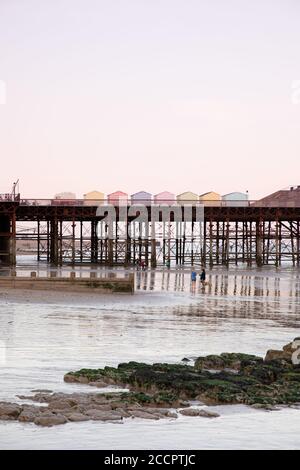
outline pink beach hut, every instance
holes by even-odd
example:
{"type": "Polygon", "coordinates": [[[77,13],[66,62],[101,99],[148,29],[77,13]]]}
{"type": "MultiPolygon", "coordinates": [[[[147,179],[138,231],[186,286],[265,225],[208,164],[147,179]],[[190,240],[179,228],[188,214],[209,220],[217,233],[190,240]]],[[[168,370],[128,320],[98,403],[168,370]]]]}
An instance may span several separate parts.
{"type": "Polygon", "coordinates": [[[175,194],[172,193],[167,191],[162,191],[164,192],[159,193],[154,196],[154,202],[157,204],[173,204],[175,201],[175,194]]]}
{"type": "Polygon", "coordinates": [[[126,205],[128,201],[128,194],[124,192],[120,191],[116,191],[108,195],[108,201],[110,204],[119,205],[126,205]]]}

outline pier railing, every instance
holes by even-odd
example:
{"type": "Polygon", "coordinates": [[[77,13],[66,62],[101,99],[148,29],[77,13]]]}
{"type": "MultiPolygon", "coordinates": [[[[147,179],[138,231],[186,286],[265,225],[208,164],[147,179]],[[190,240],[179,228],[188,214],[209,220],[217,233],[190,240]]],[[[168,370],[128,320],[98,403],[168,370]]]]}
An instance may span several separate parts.
{"type": "Polygon", "coordinates": [[[300,208],[300,199],[290,200],[237,200],[207,200],[203,201],[191,200],[182,200],[178,201],[174,200],[163,200],[159,201],[151,200],[120,200],[94,199],[96,200],[86,199],[21,199],[18,197],[12,200],[12,195],[0,195],[0,202],[5,201],[18,201],[21,206],[40,206],[44,207],[51,206],[71,206],[75,207],[90,206],[88,207],[109,205],[120,206],[134,206],[132,205],[155,206],[163,205],[172,206],[177,206],[188,205],[193,206],[216,207],[226,208],[229,207],[263,207],[300,208]]]}

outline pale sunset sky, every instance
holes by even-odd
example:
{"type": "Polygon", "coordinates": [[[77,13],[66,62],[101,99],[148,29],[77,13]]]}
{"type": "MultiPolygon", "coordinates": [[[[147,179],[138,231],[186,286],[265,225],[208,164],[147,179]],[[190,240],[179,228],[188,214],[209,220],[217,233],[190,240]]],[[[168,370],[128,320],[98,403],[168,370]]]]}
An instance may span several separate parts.
{"type": "Polygon", "coordinates": [[[142,189],[155,193],[166,190],[178,193],[189,190],[200,194],[212,190],[222,194],[234,191],[249,191],[250,198],[254,199],[289,185],[300,184],[300,0],[17,0],[0,0],[0,85],[3,89],[0,107],[0,193],[10,190],[13,181],[20,177],[21,197],[52,197],[56,192],[73,191],[79,197],[93,189],[107,193],[119,190],[132,193],[142,189]]]}

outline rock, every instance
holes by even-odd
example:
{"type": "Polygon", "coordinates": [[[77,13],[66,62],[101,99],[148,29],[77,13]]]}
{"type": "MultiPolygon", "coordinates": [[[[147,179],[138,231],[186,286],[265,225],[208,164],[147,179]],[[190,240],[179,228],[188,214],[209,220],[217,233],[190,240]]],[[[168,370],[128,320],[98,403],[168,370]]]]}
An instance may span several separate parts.
{"type": "Polygon", "coordinates": [[[155,420],[159,420],[160,418],[160,416],[158,414],[150,413],[146,411],[142,410],[133,410],[131,411],[130,412],[132,417],[135,418],[148,419],[155,420]]]}
{"type": "Polygon", "coordinates": [[[112,407],[110,403],[106,404],[98,404],[92,403],[86,406],[86,410],[91,410],[95,409],[96,410],[105,412],[107,411],[111,411],[112,409],[112,407]]]}
{"type": "Polygon", "coordinates": [[[71,374],[73,373],[69,373],[64,376],[64,381],[70,383],[80,383],[87,384],[90,382],[88,377],[82,376],[78,376],[71,374]]]}
{"type": "Polygon", "coordinates": [[[60,399],[58,400],[54,400],[49,403],[48,408],[52,410],[52,409],[59,410],[66,410],[72,408],[73,405],[67,400],[64,400],[60,399]]]}
{"type": "Polygon", "coordinates": [[[155,408],[145,408],[144,411],[145,411],[160,417],[161,418],[177,418],[178,416],[176,412],[169,409],[155,408]]]}
{"type": "Polygon", "coordinates": [[[122,416],[120,414],[113,411],[101,411],[97,409],[90,409],[85,412],[86,415],[90,417],[90,419],[95,420],[107,421],[111,421],[122,420],[122,416]]]}
{"type": "Polygon", "coordinates": [[[190,405],[188,401],[180,400],[179,402],[179,406],[182,407],[189,407],[190,405]]]}
{"type": "Polygon", "coordinates": [[[300,342],[300,338],[298,337],[296,338],[295,338],[293,342],[286,344],[288,345],[283,346],[283,351],[287,352],[291,354],[297,350],[299,346],[298,347],[297,343],[300,342]]]}
{"type": "Polygon", "coordinates": [[[24,400],[30,400],[35,401],[41,403],[47,403],[49,400],[49,394],[43,393],[38,393],[34,395],[25,396],[27,395],[17,395],[18,398],[24,400]]]}
{"type": "Polygon", "coordinates": [[[250,406],[255,409],[261,409],[267,411],[280,411],[280,408],[267,404],[261,404],[257,403],[250,406]]]}
{"type": "Polygon", "coordinates": [[[265,357],[265,362],[269,362],[274,360],[281,359],[288,361],[291,361],[291,353],[287,352],[288,351],[276,350],[268,350],[265,357]]]}
{"type": "Polygon", "coordinates": [[[38,412],[38,410],[37,409],[37,413],[35,413],[29,410],[23,410],[20,414],[18,418],[18,421],[23,422],[35,422],[33,421],[37,418],[38,412]]]}
{"type": "Polygon", "coordinates": [[[190,362],[190,359],[189,359],[185,357],[182,359],[182,362],[187,362],[185,363],[190,362]]]}
{"type": "Polygon", "coordinates": [[[178,416],[176,412],[169,411],[164,415],[168,418],[170,418],[177,419],[178,417],[178,416]]]}
{"type": "Polygon", "coordinates": [[[89,417],[81,413],[73,412],[67,416],[69,421],[74,422],[78,422],[85,421],[89,420],[89,417]]]}
{"type": "Polygon", "coordinates": [[[39,403],[43,406],[0,402],[0,419],[34,423],[41,426],[52,426],[69,422],[92,420],[119,422],[128,417],[156,420],[166,418],[177,418],[177,413],[173,410],[180,407],[180,415],[214,418],[220,415],[208,409],[191,408],[195,399],[206,405],[243,403],[258,409],[277,410],[279,406],[298,406],[300,402],[300,366],[291,360],[291,354],[298,354],[300,338],[284,347],[282,351],[268,352],[266,361],[256,356],[236,353],[226,353],[197,358],[195,367],[188,364],[171,364],[163,363],[149,364],[133,362],[119,364],[118,368],[106,366],[102,369],[82,369],[65,375],[66,381],[92,384],[97,387],[112,383],[119,386],[126,384],[129,391],[117,391],[106,393],[52,393],[39,389],[35,395],[21,397],[39,403]]]}
{"type": "Polygon", "coordinates": [[[44,389],[35,389],[30,391],[33,393],[53,393],[53,391],[52,390],[44,389]]]}
{"type": "Polygon", "coordinates": [[[200,410],[199,416],[209,418],[216,418],[220,416],[218,413],[207,410],[201,409],[203,410],[200,410]]]}
{"type": "Polygon", "coordinates": [[[292,363],[292,359],[293,353],[299,349],[300,349],[300,338],[295,338],[294,341],[285,345],[282,350],[268,350],[264,360],[267,362],[279,359],[285,360],[292,363]]]}
{"type": "Polygon", "coordinates": [[[7,402],[0,402],[0,419],[17,419],[20,414],[22,410],[22,407],[16,404],[11,403],[7,402]]]}
{"type": "Polygon", "coordinates": [[[65,373],[64,380],[65,382],[70,383],[74,383],[78,382],[77,377],[70,373],[66,374],[65,373]]]}
{"type": "Polygon", "coordinates": [[[195,369],[198,370],[206,369],[207,370],[218,370],[220,371],[226,369],[240,370],[242,363],[249,362],[254,364],[262,362],[262,358],[253,355],[238,353],[223,353],[220,355],[211,355],[203,357],[198,357],[195,362],[195,369]]]}
{"type": "Polygon", "coordinates": [[[295,404],[293,405],[289,405],[290,408],[300,410],[300,404],[295,404]]]}
{"type": "Polygon", "coordinates": [[[115,410],[118,414],[124,418],[128,418],[132,416],[131,415],[127,410],[119,408],[116,408],[115,410]]]}
{"type": "Polygon", "coordinates": [[[298,384],[300,380],[300,369],[293,368],[293,364],[281,359],[265,363],[263,359],[256,356],[236,353],[225,353],[218,356],[208,356],[204,358],[199,358],[198,365],[199,369],[190,365],[157,363],[153,365],[133,362],[119,364],[117,368],[107,367],[103,369],[87,370],[83,369],[74,374],[85,374],[89,377],[113,377],[114,382],[118,385],[125,383],[130,384],[131,391],[127,393],[119,393],[114,406],[112,394],[105,395],[113,407],[124,409],[125,404],[137,407],[141,406],[145,412],[145,407],[160,405],[173,408],[189,406],[189,400],[197,399],[207,405],[238,403],[250,404],[263,403],[272,405],[296,402],[300,402],[300,392],[298,384]],[[202,368],[204,364],[210,367],[214,366],[223,367],[223,370],[212,373],[202,368]],[[229,370],[229,364],[235,371],[229,370]]]}
{"type": "Polygon", "coordinates": [[[51,427],[51,426],[64,424],[68,421],[66,417],[61,414],[55,414],[51,413],[51,414],[44,413],[44,414],[35,418],[34,422],[35,424],[40,426],[51,427]]]}
{"type": "Polygon", "coordinates": [[[91,385],[94,384],[94,386],[96,386],[98,388],[104,388],[108,387],[108,384],[106,382],[102,381],[97,381],[93,383],[90,383],[91,385]]]}
{"type": "Polygon", "coordinates": [[[198,416],[210,418],[215,418],[220,416],[219,414],[214,412],[202,409],[190,408],[186,408],[188,409],[179,410],[179,413],[186,416],[198,416]]]}

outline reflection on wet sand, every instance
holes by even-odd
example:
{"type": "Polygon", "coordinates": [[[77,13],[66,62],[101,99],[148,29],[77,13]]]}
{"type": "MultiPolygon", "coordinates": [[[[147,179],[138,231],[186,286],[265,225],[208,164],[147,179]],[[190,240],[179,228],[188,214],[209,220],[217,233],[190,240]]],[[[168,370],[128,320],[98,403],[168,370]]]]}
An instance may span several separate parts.
{"type": "Polygon", "coordinates": [[[168,271],[160,272],[138,272],[136,276],[136,289],[146,291],[169,291],[189,293],[194,300],[199,300],[199,304],[192,304],[188,306],[172,307],[173,315],[189,315],[201,317],[236,318],[247,318],[268,319],[286,326],[294,327],[299,326],[300,316],[300,307],[299,296],[300,288],[298,272],[288,273],[279,273],[272,271],[269,276],[266,272],[262,276],[255,273],[244,274],[240,273],[236,274],[224,273],[209,274],[207,278],[207,285],[203,287],[198,278],[197,282],[191,282],[189,272],[172,272],[168,271]]]}
{"type": "Polygon", "coordinates": [[[282,290],[281,285],[284,284],[284,296],[299,297],[300,289],[299,274],[279,276],[274,275],[270,276],[266,275],[262,276],[255,274],[255,272],[247,274],[232,274],[228,273],[224,274],[209,274],[207,278],[207,285],[203,287],[198,279],[196,283],[191,283],[189,273],[185,271],[181,272],[159,271],[137,271],[136,276],[136,289],[141,290],[154,290],[183,292],[189,289],[195,293],[205,293],[211,295],[224,295],[256,297],[266,297],[270,296],[279,297],[282,295],[282,290]]]}

